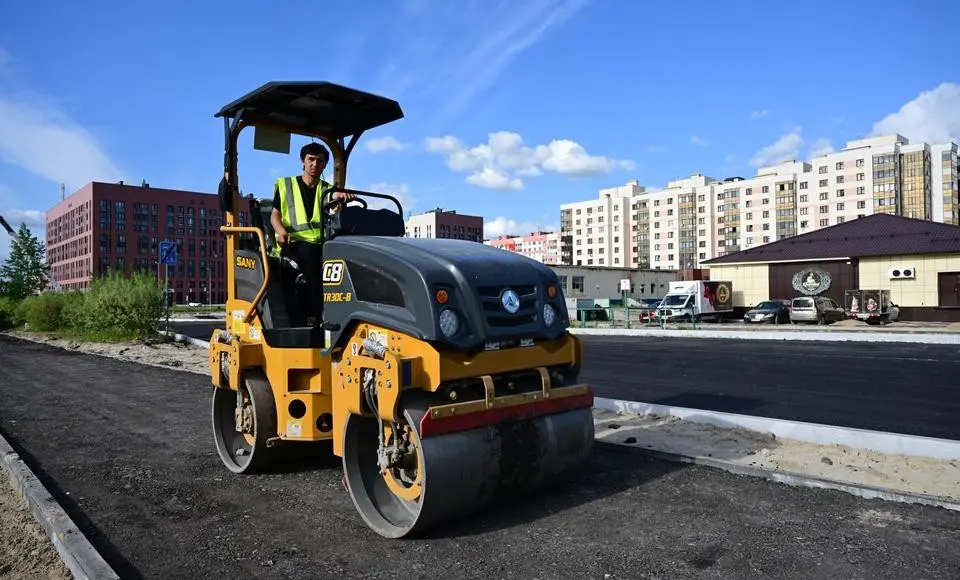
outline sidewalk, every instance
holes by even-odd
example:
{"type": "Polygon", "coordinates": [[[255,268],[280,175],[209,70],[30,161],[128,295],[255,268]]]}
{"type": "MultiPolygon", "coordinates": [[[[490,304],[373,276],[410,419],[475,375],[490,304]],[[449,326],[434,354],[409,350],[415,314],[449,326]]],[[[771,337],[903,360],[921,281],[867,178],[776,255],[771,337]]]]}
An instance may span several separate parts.
{"type": "MultiPolygon", "coordinates": [[[[960,334],[960,323],[936,322],[919,322],[907,321],[891,323],[885,326],[872,326],[860,321],[846,320],[825,325],[807,324],[750,324],[740,321],[716,322],[702,322],[697,324],[683,323],[675,323],[665,324],[662,329],[667,330],[703,330],[741,332],[748,331],[777,332],[838,332],[901,333],[919,333],[960,334]]],[[[625,320],[582,323],[572,320],[570,328],[599,329],[628,329],[625,320]]],[[[659,324],[631,320],[629,329],[660,330],[659,324]]]]}

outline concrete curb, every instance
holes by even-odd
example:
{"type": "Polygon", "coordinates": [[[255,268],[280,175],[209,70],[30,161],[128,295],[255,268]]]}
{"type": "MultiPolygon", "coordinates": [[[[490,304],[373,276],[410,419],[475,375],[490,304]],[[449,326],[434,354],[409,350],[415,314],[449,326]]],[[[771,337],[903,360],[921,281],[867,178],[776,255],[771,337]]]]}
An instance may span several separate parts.
{"type": "Polygon", "coordinates": [[[119,575],[111,568],[81,532],[73,521],[16,452],[5,438],[0,433],[0,458],[5,469],[18,490],[25,499],[35,518],[50,538],[63,562],[76,579],[120,579],[119,575]]]}
{"type": "Polygon", "coordinates": [[[785,341],[852,342],[918,343],[925,344],[960,345],[960,333],[928,332],[924,333],[916,332],[818,331],[763,331],[658,329],[614,329],[569,327],[570,333],[576,335],[629,337],[692,338],[750,340],[785,341]]]}
{"type": "Polygon", "coordinates": [[[792,472],[747,466],[708,457],[687,455],[639,448],[623,444],[597,440],[595,444],[600,447],[677,463],[694,464],[723,470],[738,475],[760,478],[796,487],[837,490],[867,499],[878,499],[903,503],[921,504],[930,506],[939,507],[953,511],[960,511],[960,503],[947,498],[922,494],[917,494],[886,489],[860,484],[854,484],[792,472]]]}
{"type": "Polygon", "coordinates": [[[760,433],[772,433],[777,436],[822,445],[840,444],[879,452],[920,456],[950,460],[960,459],[960,441],[836,426],[688,408],[596,397],[594,407],[618,413],[641,415],[673,416],[689,422],[708,424],[723,428],[737,427],[760,433]]]}
{"type": "Polygon", "coordinates": [[[209,349],[209,341],[205,341],[170,331],[160,331],[161,334],[165,334],[173,338],[176,342],[180,342],[201,348],[209,349]]]}

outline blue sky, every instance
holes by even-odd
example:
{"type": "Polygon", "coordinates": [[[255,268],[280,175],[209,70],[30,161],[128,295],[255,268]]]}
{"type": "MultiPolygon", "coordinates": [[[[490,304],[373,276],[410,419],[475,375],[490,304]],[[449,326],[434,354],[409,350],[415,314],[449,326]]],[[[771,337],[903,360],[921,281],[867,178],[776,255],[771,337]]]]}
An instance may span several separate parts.
{"type": "MultiPolygon", "coordinates": [[[[597,189],[637,180],[653,188],[698,171],[717,178],[753,174],[757,163],[810,154],[879,131],[898,131],[912,139],[960,140],[960,69],[954,29],[960,6],[948,0],[846,2],[762,3],[752,0],[653,2],[634,0],[467,0],[193,1],[80,3],[57,0],[45,3],[6,3],[0,11],[0,216],[37,225],[44,210],[58,201],[60,181],[70,193],[91,180],[147,181],[155,186],[215,192],[222,166],[222,123],[212,115],[224,104],[269,80],[330,80],[397,98],[407,118],[367,134],[351,160],[350,186],[398,193],[414,214],[437,206],[485,216],[488,234],[558,226],[560,203],[595,197],[597,189]]],[[[299,172],[298,158],[250,150],[252,133],[247,132],[241,156],[241,184],[245,191],[268,194],[275,176],[299,172]]],[[[7,239],[0,233],[0,258],[7,253],[7,239]]]]}

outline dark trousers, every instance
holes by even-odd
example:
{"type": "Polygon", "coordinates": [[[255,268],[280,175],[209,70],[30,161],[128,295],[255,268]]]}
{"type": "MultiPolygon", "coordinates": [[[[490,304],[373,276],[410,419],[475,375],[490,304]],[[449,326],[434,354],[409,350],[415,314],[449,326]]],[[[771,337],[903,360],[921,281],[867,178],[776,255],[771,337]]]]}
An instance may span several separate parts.
{"type": "Polygon", "coordinates": [[[293,270],[287,267],[283,268],[284,273],[283,284],[285,301],[292,326],[306,326],[308,317],[315,317],[318,324],[322,319],[323,302],[322,297],[323,286],[321,278],[322,262],[322,247],[318,244],[314,244],[302,242],[292,242],[281,250],[281,257],[286,257],[297,263],[299,269],[293,270]],[[297,284],[297,275],[302,275],[306,284],[297,284]]]}

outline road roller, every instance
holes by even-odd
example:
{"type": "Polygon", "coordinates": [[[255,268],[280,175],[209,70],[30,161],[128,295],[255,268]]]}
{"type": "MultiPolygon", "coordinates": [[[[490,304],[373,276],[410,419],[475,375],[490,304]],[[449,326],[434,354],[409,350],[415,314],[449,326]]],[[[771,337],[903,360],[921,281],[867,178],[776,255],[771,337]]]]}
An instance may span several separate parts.
{"type": "Polygon", "coordinates": [[[434,232],[435,237],[407,236],[402,203],[393,195],[347,188],[347,162],[361,135],[405,116],[397,101],[328,82],[269,82],[222,108],[214,117],[223,118],[225,139],[224,171],[217,198],[224,217],[226,272],[226,322],[210,336],[211,414],[216,448],[223,465],[236,475],[266,472],[289,461],[292,445],[317,442],[342,463],[344,485],[363,523],[385,538],[406,538],[507,499],[526,496],[583,468],[594,447],[593,391],[578,379],[583,357],[580,341],[571,333],[562,284],[553,269],[527,257],[467,239],[454,229],[434,232]],[[242,194],[238,177],[238,137],[246,127],[253,127],[253,149],[289,155],[292,134],[325,144],[333,167],[331,186],[317,195],[324,234],[315,263],[301,264],[278,247],[269,217],[273,197],[242,194]],[[311,292],[322,295],[320,311],[300,316],[311,292]],[[354,194],[343,200],[332,195],[336,190],[354,194]]]}

